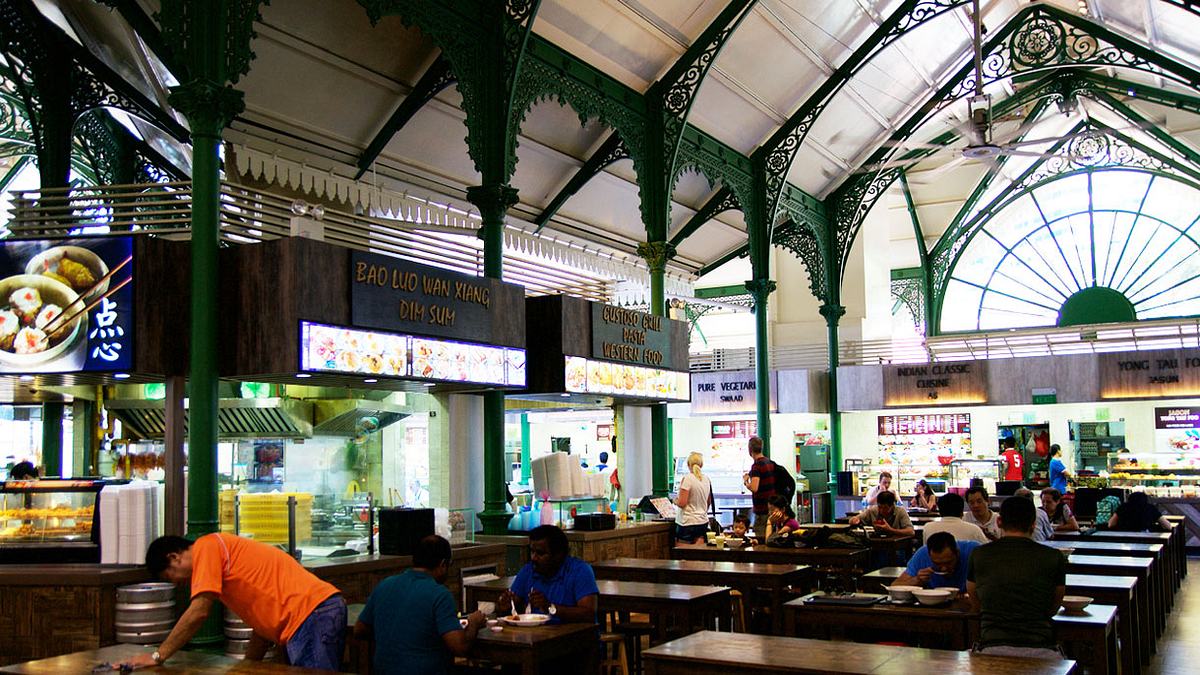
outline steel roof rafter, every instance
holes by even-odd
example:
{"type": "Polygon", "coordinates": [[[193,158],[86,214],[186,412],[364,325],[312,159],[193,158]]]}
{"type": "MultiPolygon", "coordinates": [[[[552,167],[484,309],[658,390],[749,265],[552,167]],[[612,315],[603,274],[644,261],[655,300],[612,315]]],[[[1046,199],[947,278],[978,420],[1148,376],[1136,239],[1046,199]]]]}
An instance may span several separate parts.
{"type": "Polygon", "coordinates": [[[358,180],[367,172],[395,135],[411,120],[413,116],[439,93],[449,86],[455,83],[456,79],[450,68],[449,62],[439,55],[427,69],[408,94],[401,101],[370,142],[356,163],[358,170],[353,179],[358,180]]]}

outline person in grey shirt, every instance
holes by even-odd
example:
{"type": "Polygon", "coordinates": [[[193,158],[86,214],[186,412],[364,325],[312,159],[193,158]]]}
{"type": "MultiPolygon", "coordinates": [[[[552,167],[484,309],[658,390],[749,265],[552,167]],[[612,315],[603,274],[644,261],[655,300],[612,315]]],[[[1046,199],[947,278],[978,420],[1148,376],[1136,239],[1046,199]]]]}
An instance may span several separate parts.
{"type": "MultiPolygon", "coordinates": [[[[1032,539],[1037,542],[1043,542],[1052,539],[1054,535],[1054,528],[1047,513],[1044,510],[1037,508],[1035,503],[1036,521],[1032,535],[1032,539]]],[[[1034,494],[1027,488],[1023,487],[1016,490],[1013,496],[1020,497],[1029,500],[1032,504],[1034,501],[1034,494]]]]}

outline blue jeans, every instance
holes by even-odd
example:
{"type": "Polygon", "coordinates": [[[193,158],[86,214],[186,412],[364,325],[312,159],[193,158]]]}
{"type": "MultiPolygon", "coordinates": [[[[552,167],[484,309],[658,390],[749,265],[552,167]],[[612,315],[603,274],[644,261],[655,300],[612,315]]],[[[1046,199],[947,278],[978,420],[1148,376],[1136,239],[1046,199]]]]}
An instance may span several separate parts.
{"type": "Polygon", "coordinates": [[[314,609],[287,642],[286,647],[288,662],[295,666],[335,671],[339,670],[346,639],[347,615],[346,603],[339,593],[325,600],[314,609]]]}

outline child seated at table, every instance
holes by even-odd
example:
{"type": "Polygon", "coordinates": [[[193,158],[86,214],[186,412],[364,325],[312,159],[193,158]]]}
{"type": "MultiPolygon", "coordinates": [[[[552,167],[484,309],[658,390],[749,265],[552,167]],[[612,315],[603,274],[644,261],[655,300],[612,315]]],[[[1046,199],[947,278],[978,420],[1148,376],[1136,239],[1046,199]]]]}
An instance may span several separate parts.
{"type": "Polygon", "coordinates": [[[744,544],[748,544],[754,541],[754,534],[751,528],[751,523],[749,517],[743,514],[738,514],[734,516],[731,528],[731,535],[736,538],[741,538],[744,544]]]}

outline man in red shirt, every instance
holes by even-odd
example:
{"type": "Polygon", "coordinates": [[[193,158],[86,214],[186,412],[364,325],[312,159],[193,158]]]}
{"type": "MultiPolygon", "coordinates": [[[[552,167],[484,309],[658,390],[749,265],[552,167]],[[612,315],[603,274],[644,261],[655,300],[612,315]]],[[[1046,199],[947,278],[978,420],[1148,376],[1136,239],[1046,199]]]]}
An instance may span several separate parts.
{"type": "Polygon", "coordinates": [[[761,438],[754,436],[748,440],[748,452],[754,463],[749,472],[743,475],[743,485],[752,495],[754,519],[753,528],[760,541],[765,541],[768,516],[768,510],[767,501],[777,494],[775,486],[774,470],[775,464],[763,454],[763,442],[761,438]]]}
{"type": "Polygon", "coordinates": [[[1015,438],[1010,436],[1003,439],[1003,449],[1002,456],[1004,459],[1007,467],[1005,475],[1005,479],[1010,481],[1014,480],[1019,481],[1023,480],[1023,466],[1024,462],[1022,454],[1015,447],[1015,438]]]}

